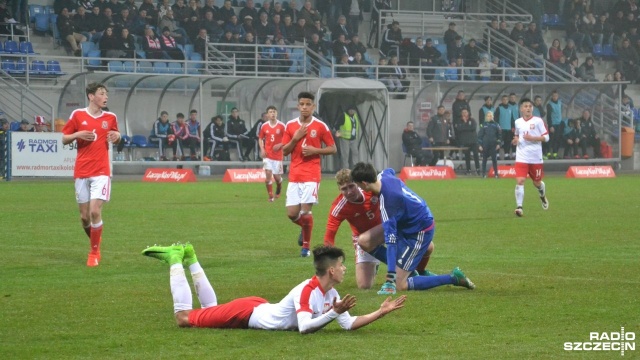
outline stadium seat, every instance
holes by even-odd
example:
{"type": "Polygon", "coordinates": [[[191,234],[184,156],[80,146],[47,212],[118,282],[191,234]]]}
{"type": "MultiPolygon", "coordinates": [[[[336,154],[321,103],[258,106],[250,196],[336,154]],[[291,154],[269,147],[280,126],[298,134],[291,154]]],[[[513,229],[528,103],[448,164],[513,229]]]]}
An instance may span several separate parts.
{"type": "Polygon", "coordinates": [[[142,73],[153,73],[153,66],[151,62],[147,61],[141,61],[139,62],[138,63],[138,67],[137,72],[142,73]]]}
{"type": "Polygon", "coordinates": [[[184,49],[183,51],[185,55],[185,58],[190,59],[192,54],[194,53],[194,45],[190,44],[186,44],[185,46],[184,44],[184,49]]]}
{"type": "Polygon", "coordinates": [[[82,51],[82,56],[84,57],[88,57],[88,55],[91,50],[98,49],[97,45],[94,43],[90,41],[85,41],[87,42],[83,42],[80,44],[82,51]]]}
{"type": "Polygon", "coordinates": [[[201,71],[204,67],[204,63],[202,62],[202,58],[200,54],[198,53],[192,53],[190,59],[191,61],[187,63],[187,73],[192,74],[200,74],[201,71]]]}
{"type": "Polygon", "coordinates": [[[3,58],[1,63],[1,67],[5,72],[10,73],[10,72],[15,70],[16,66],[15,67],[15,62],[13,59],[3,58]]]}
{"type": "Polygon", "coordinates": [[[135,65],[133,61],[124,61],[123,64],[123,71],[125,72],[129,72],[133,73],[135,68],[135,65]]]}
{"type": "Polygon", "coordinates": [[[46,68],[44,61],[38,60],[33,60],[31,63],[31,67],[29,71],[29,74],[36,75],[41,75],[48,74],[46,68]]]}
{"type": "Polygon", "coordinates": [[[402,143],[402,148],[404,155],[404,159],[403,166],[406,166],[406,162],[408,157],[410,160],[410,164],[413,168],[414,164],[413,156],[409,153],[408,153],[405,145],[403,144],[402,143]]]}
{"type": "Polygon", "coordinates": [[[29,4],[29,20],[31,23],[35,22],[35,18],[37,14],[44,14],[44,6],[41,5],[29,4]]]}
{"type": "Polygon", "coordinates": [[[592,52],[592,54],[595,58],[599,58],[603,57],[604,53],[603,48],[601,44],[594,44],[592,52]]]}
{"type": "Polygon", "coordinates": [[[55,10],[53,6],[45,6],[44,9],[46,14],[55,14],[55,10]]]}
{"type": "Polygon", "coordinates": [[[16,131],[20,129],[20,122],[16,121],[14,121],[10,123],[10,131],[16,131]]]}
{"type": "MultiPolygon", "coordinates": [[[[610,59],[618,57],[617,56],[617,54],[616,54],[612,44],[607,44],[603,46],[603,56],[610,59]]],[[[7,51],[6,48],[6,43],[5,46],[5,51],[7,51]]]]}
{"type": "Polygon", "coordinates": [[[2,42],[0,42],[0,54],[3,54],[4,52],[4,46],[2,42]]]}
{"type": "Polygon", "coordinates": [[[184,72],[181,63],[174,62],[170,62],[169,64],[168,62],[168,72],[172,74],[181,74],[184,72]]]}
{"type": "Polygon", "coordinates": [[[50,31],[50,15],[45,13],[40,13],[42,14],[36,14],[34,18],[35,23],[34,27],[35,31],[43,33],[46,33],[50,31]]]}
{"type": "Polygon", "coordinates": [[[33,51],[33,46],[31,42],[27,41],[20,42],[19,49],[20,53],[25,54],[36,54],[34,50],[33,51]]]}
{"type": "Polygon", "coordinates": [[[48,60],[46,64],[46,69],[49,74],[58,76],[63,75],[66,73],[62,72],[60,63],[56,60],[48,60]]]}
{"type": "Polygon", "coordinates": [[[156,73],[161,74],[165,74],[169,73],[169,70],[167,66],[167,63],[160,61],[155,61],[157,62],[153,62],[153,72],[156,73]]]}
{"type": "Polygon", "coordinates": [[[23,75],[26,73],[27,69],[27,62],[25,58],[19,58],[16,63],[15,70],[13,73],[13,74],[18,75],[23,75]]]}
{"type": "Polygon", "coordinates": [[[113,72],[123,72],[124,70],[122,61],[114,60],[112,60],[107,63],[108,71],[113,72]]]}
{"type": "Polygon", "coordinates": [[[133,148],[133,156],[135,159],[135,149],[139,149],[152,147],[154,146],[150,145],[148,141],[146,136],[142,135],[133,135],[131,139],[131,143],[130,147],[133,148]]]}
{"type": "Polygon", "coordinates": [[[442,81],[446,80],[445,73],[445,69],[437,69],[435,72],[434,80],[438,81],[442,81]]]}
{"type": "Polygon", "coordinates": [[[20,52],[19,49],[17,42],[12,40],[6,40],[4,44],[4,52],[8,54],[16,54],[20,52]]]}
{"type": "Polygon", "coordinates": [[[100,50],[95,49],[88,52],[87,56],[88,60],[87,61],[87,66],[92,69],[98,68],[102,65],[100,57],[101,57],[101,53],[100,50]]]}
{"type": "Polygon", "coordinates": [[[550,21],[550,17],[549,14],[543,14],[542,21],[542,25],[543,29],[546,29],[549,25],[550,21]]]}

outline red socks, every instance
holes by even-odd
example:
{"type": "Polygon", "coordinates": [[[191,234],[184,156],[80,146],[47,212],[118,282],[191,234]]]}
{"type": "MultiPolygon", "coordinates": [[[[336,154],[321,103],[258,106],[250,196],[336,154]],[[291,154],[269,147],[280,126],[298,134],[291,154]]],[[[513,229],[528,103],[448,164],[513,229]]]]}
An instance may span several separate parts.
{"type": "Polygon", "coordinates": [[[313,227],[313,218],[311,214],[304,214],[299,217],[294,223],[298,224],[302,229],[303,244],[302,247],[309,250],[311,240],[311,236],[313,227]]]}

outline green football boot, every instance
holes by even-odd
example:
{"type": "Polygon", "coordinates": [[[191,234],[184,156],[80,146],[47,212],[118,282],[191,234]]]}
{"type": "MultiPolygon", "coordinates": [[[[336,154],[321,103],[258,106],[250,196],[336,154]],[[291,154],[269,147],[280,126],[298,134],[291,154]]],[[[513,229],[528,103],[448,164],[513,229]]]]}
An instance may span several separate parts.
{"type": "Polygon", "coordinates": [[[184,266],[189,267],[189,266],[198,262],[194,249],[193,245],[189,243],[185,243],[183,247],[184,247],[184,255],[183,260],[182,262],[184,266]]]}
{"type": "Polygon", "coordinates": [[[142,251],[142,255],[152,257],[160,260],[170,265],[178,264],[182,263],[185,251],[183,245],[173,245],[169,246],[152,246],[147,248],[142,251]]]}
{"type": "Polygon", "coordinates": [[[455,268],[454,268],[451,274],[455,279],[456,281],[454,285],[459,286],[461,286],[471,290],[475,289],[475,285],[470,279],[466,277],[463,271],[458,267],[457,267],[455,268]]]}

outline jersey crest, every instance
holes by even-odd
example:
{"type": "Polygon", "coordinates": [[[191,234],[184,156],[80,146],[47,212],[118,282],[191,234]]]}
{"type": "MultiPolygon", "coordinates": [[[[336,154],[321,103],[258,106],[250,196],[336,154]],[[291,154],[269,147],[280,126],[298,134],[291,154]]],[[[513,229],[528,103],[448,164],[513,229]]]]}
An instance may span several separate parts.
{"type": "Polygon", "coordinates": [[[104,129],[108,129],[108,125],[107,121],[102,121],[102,128],[104,129]]]}
{"type": "Polygon", "coordinates": [[[312,130],[310,133],[310,136],[313,138],[317,137],[317,133],[316,130],[312,130]]]}

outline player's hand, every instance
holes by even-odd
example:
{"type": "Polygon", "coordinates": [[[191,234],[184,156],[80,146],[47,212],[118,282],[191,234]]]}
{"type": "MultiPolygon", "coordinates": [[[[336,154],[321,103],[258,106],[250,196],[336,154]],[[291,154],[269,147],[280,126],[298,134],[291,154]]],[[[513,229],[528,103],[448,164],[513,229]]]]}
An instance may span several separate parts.
{"type": "Polygon", "coordinates": [[[516,136],[515,135],[511,142],[512,145],[517,146],[518,144],[518,137],[516,136]]]}
{"type": "Polygon", "coordinates": [[[318,149],[317,148],[312,146],[307,145],[302,147],[302,152],[303,156],[308,156],[313,155],[318,153],[318,149]]]}
{"type": "Polygon", "coordinates": [[[527,141],[537,141],[534,136],[529,134],[530,133],[527,133],[523,134],[523,139],[527,141]]]}
{"type": "Polygon", "coordinates": [[[82,130],[84,131],[80,131],[76,132],[76,139],[79,139],[87,141],[96,141],[94,140],[98,137],[97,136],[94,132],[86,130],[82,130]]]}
{"type": "MultiPolygon", "coordinates": [[[[266,155],[265,151],[261,150],[260,149],[259,156],[264,159],[266,156],[266,155]]],[[[276,151],[278,150],[275,150],[275,146],[274,145],[274,150],[276,151]]]]}
{"type": "Polygon", "coordinates": [[[120,140],[121,136],[119,132],[115,131],[112,130],[107,133],[107,141],[112,143],[116,143],[120,140]]]}
{"type": "Polygon", "coordinates": [[[499,150],[500,149],[500,145],[496,145],[496,150],[499,150]]]}
{"type": "Polygon", "coordinates": [[[336,138],[337,137],[340,137],[341,135],[340,131],[338,129],[335,133],[336,138]]]}
{"type": "Polygon", "coordinates": [[[397,298],[393,301],[391,296],[387,297],[380,307],[381,312],[381,316],[383,316],[389,313],[398,309],[402,308],[406,299],[406,295],[402,295],[397,298]]]}
{"type": "Polygon", "coordinates": [[[550,127],[549,131],[550,133],[554,133],[555,131],[554,127],[550,127]]]}
{"type": "Polygon", "coordinates": [[[483,147],[482,146],[478,146],[478,151],[481,151],[479,152],[483,151],[483,147]]]}
{"type": "Polygon", "coordinates": [[[348,294],[346,296],[339,301],[337,301],[337,298],[334,298],[333,305],[333,310],[337,312],[335,313],[341,314],[349,310],[355,306],[356,304],[356,297],[352,295],[348,294]]]}
{"type": "Polygon", "coordinates": [[[304,124],[294,133],[293,139],[297,141],[298,141],[304,137],[306,136],[307,132],[307,126],[308,125],[304,124]]]}

